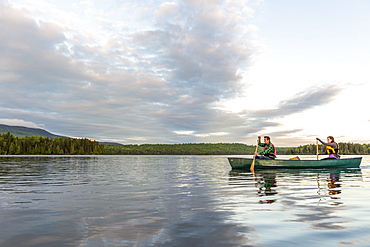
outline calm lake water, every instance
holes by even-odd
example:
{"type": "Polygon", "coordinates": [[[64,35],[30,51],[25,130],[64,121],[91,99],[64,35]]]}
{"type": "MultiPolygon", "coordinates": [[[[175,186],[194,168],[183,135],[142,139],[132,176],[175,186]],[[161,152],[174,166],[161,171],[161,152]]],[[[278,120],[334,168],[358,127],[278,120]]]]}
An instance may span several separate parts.
{"type": "MultiPolygon", "coordinates": [[[[360,169],[324,170],[276,170],[256,171],[255,175],[247,171],[232,171],[225,156],[4,156],[0,156],[0,246],[208,246],[370,246],[370,156],[364,156],[360,169]]],[[[315,159],[315,155],[304,158],[315,159]]]]}

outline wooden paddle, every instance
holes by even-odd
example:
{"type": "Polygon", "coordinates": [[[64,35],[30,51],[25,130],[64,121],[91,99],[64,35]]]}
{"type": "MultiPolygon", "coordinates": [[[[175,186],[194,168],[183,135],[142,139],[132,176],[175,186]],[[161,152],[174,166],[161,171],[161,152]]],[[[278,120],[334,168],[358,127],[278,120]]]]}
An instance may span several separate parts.
{"type": "Polygon", "coordinates": [[[256,148],[254,154],[254,155],[250,169],[251,172],[254,172],[254,169],[256,157],[256,153],[258,149],[259,140],[257,140],[257,143],[256,148]]]}
{"type": "Polygon", "coordinates": [[[318,159],[318,141],[316,139],[316,151],[317,161],[318,159]]]}

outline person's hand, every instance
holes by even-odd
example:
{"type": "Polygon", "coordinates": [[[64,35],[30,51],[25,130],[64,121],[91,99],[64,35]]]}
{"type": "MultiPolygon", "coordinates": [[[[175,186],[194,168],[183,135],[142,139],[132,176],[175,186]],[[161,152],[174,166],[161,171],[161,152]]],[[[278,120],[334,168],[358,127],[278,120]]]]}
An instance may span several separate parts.
{"type": "Polygon", "coordinates": [[[258,155],[257,151],[256,153],[255,151],[254,155],[258,155]]]}
{"type": "Polygon", "coordinates": [[[261,136],[258,136],[258,140],[261,140],[261,136]]]}

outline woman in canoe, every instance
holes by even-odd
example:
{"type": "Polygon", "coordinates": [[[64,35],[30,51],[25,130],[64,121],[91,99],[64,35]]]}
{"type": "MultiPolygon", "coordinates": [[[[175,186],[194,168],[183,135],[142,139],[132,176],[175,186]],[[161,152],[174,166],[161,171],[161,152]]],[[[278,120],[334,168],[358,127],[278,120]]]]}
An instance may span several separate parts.
{"type": "Polygon", "coordinates": [[[262,147],[264,147],[264,149],[263,151],[259,153],[261,155],[258,155],[258,153],[255,153],[256,157],[256,159],[275,159],[276,157],[276,149],[274,145],[275,144],[272,144],[269,136],[264,136],[264,143],[261,143],[261,136],[258,136],[258,145],[262,147]]]}
{"type": "Polygon", "coordinates": [[[328,142],[326,143],[319,139],[320,138],[315,138],[319,141],[324,145],[326,146],[326,151],[322,153],[319,153],[319,155],[323,155],[327,154],[330,155],[326,158],[323,159],[340,159],[339,150],[339,145],[334,141],[334,137],[332,136],[328,136],[327,139],[328,142]]]}

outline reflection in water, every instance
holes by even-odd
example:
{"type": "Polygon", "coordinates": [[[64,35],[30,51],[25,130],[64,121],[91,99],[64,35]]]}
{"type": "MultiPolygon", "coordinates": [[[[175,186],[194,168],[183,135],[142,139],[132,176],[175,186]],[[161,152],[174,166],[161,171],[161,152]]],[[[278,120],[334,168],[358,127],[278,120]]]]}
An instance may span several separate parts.
{"type": "Polygon", "coordinates": [[[341,193],[341,190],[339,188],[341,187],[340,182],[340,173],[330,173],[329,181],[328,182],[329,194],[332,195],[336,195],[341,193]]]}
{"type": "Polygon", "coordinates": [[[267,197],[263,200],[259,200],[259,203],[266,203],[268,204],[273,203],[277,200],[272,197],[279,193],[277,191],[275,188],[277,187],[276,176],[276,174],[274,173],[264,173],[266,174],[261,174],[261,176],[262,178],[258,184],[260,184],[258,192],[257,191],[258,196],[263,197],[267,197]]]}
{"type": "MultiPolygon", "coordinates": [[[[341,186],[342,182],[340,178],[341,177],[341,173],[337,171],[336,171],[334,172],[329,173],[329,175],[326,179],[325,183],[321,183],[319,176],[318,177],[317,182],[318,180],[318,189],[317,193],[321,196],[324,196],[329,195],[332,200],[331,205],[340,205],[344,203],[340,201],[341,197],[338,195],[342,193],[341,186]]],[[[320,202],[327,200],[325,199],[327,198],[324,197],[320,198],[320,202]]],[[[346,171],[341,171],[344,172],[346,171]]]]}
{"type": "MultiPolygon", "coordinates": [[[[259,225],[269,234],[282,237],[281,242],[264,242],[264,246],[278,246],[282,245],[286,246],[289,241],[288,239],[293,238],[292,242],[299,243],[299,238],[309,239],[310,243],[316,244],[323,240],[318,235],[314,235],[316,231],[339,231],[337,232],[331,232],[339,238],[349,238],[354,222],[358,222],[358,220],[352,219],[348,212],[356,209],[362,202],[355,202],[358,200],[355,195],[361,190],[362,176],[361,169],[348,169],[330,170],[326,169],[318,170],[302,170],[283,169],[279,170],[257,170],[254,174],[252,173],[240,170],[232,170],[229,174],[229,185],[236,186],[242,183],[239,181],[249,181],[254,183],[244,183],[244,187],[240,188],[240,193],[254,201],[254,205],[248,200],[239,200],[238,207],[243,208],[234,219],[234,221],[240,221],[241,212],[253,210],[254,217],[260,221],[259,225]],[[295,235],[299,231],[300,238],[289,237],[295,235]],[[285,225],[281,230],[279,229],[281,225],[285,225]],[[254,206],[257,204],[261,205],[260,207],[254,206]]],[[[358,235],[368,234],[361,230],[358,235]]],[[[231,198],[235,201],[238,197],[231,198]]],[[[369,219],[369,214],[364,217],[369,219]]],[[[350,240],[346,243],[351,244],[350,240]]]]}
{"type": "Polygon", "coordinates": [[[231,212],[216,209],[223,192],[220,185],[225,183],[224,178],[228,171],[223,166],[225,159],[204,157],[142,156],[87,156],[35,157],[1,157],[0,162],[0,223],[8,226],[0,231],[0,246],[196,246],[200,244],[204,246],[241,246],[249,241],[244,237],[252,228],[225,221],[231,212]]]}
{"type": "MultiPolygon", "coordinates": [[[[317,181],[317,195],[324,196],[330,195],[330,199],[337,200],[342,198],[338,195],[342,193],[341,186],[342,182],[341,179],[341,175],[349,177],[357,176],[361,176],[361,169],[305,169],[271,169],[259,170],[255,173],[250,173],[245,170],[240,170],[234,169],[229,172],[230,179],[229,179],[232,185],[237,185],[236,181],[244,181],[248,179],[252,181],[257,190],[256,194],[260,197],[265,197],[262,199],[260,198],[258,202],[264,204],[264,203],[269,204],[276,202],[277,200],[279,180],[284,181],[285,185],[292,183],[297,188],[307,186],[313,181],[317,181]]],[[[337,201],[332,203],[332,205],[338,205],[343,203],[337,201]]],[[[325,200],[325,197],[319,198],[319,202],[325,200]]]]}
{"type": "MultiPolygon", "coordinates": [[[[309,241],[311,245],[335,240],[335,246],[352,243],[369,235],[364,229],[369,226],[368,206],[363,198],[367,196],[370,186],[362,181],[361,170],[260,170],[253,174],[248,171],[230,171],[230,167],[225,157],[189,156],[100,156],[0,157],[0,223],[3,227],[0,232],[0,246],[268,246],[301,246],[302,240],[309,241]]],[[[370,177],[364,172],[365,181],[370,177]]]]}
{"type": "Polygon", "coordinates": [[[261,204],[269,204],[273,203],[277,200],[275,196],[278,194],[276,189],[277,185],[276,176],[276,171],[272,170],[273,171],[268,171],[260,172],[255,174],[246,172],[245,170],[238,170],[234,169],[229,172],[229,184],[232,185],[243,186],[248,188],[252,188],[252,186],[256,188],[256,194],[259,198],[258,202],[261,204]]]}

